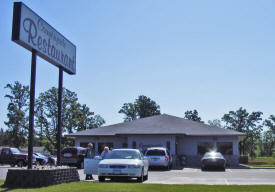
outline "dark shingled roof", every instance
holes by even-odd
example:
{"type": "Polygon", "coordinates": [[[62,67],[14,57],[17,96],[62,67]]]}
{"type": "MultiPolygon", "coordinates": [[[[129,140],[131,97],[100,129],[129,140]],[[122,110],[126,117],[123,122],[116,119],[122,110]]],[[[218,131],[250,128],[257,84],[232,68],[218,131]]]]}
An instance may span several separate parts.
{"type": "Polygon", "coordinates": [[[140,119],[129,122],[125,122],[107,126],[81,131],[67,135],[68,136],[76,137],[79,136],[103,136],[126,135],[171,135],[176,135],[178,134],[192,136],[245,136],[246,134],[239,132],[231,130],[220,128],[202,123],[197,122],[165,114],[161,114],[163,115],[158,115],[140,119]]]}

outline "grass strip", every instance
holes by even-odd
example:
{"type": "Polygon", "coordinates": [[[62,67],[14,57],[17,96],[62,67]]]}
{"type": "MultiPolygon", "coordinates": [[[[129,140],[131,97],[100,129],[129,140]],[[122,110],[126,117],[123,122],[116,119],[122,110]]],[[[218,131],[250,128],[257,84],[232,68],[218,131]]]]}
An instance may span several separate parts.
{"type": "MultiPolygon", "coordinates": [[[[73,183],[56,185],[47,187],[27,189],[8,189],[1,186],[0,191],[23,192],[33,192],[31,191],[40,192],[75,192],[79,191],[84,192],[89,192],[93,191],[98,192],[248,192],[246,191],[253,192],[275,192],[275,186],[269,185],[253,185],[249,186],[241,185],[242,186],[234,185],[174,185],[156,184],[152,184],[118,183],[103,183],[81,182],[75,182],[73,183]]],[[[0,184],[3,185],[3,181],[1,181],[0,184]]]]}
{"type": "Polygon", "coordinates": [[[254,159],[250,159],[248,163],[249,166],[254,167],[275,167],[275,158],[273,157],[258,157],[254,159]]]}

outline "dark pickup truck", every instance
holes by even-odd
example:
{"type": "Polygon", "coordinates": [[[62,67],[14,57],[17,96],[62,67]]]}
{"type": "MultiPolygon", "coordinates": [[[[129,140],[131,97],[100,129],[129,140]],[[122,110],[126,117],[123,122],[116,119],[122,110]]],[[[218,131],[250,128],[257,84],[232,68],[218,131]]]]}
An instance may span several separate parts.
{"type": "MultiPolygon", "coordinates": [[[[16,164],[18,167],[22,167],[27,165],[28,158],[28,154],[22,152],[16,148],[4,147],[6,148],[2,148],[0,155],[0,164],[8,164],[12,167],[14,167],[16,164]]],[[[35,158],[32,160],[35,161],[35,158]]]]}

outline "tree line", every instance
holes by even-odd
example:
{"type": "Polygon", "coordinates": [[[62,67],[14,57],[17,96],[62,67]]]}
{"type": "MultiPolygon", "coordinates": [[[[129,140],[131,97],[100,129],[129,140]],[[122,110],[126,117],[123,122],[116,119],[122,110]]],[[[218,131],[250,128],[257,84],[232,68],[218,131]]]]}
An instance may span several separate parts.
{"type": "MultiPolygon", "coordinates": [[[[221,120],[219,119],[209,120],[208,124],[214,127],[224,128],[244,133],[247,134],[245,138],[239,142],[239,151],[241,155],[248,155],[253,158],[256,157],[258,151],[258,155],[265,156],[272,156],[272,151],[275,145],[275,116],[271,115],[268,119],[263,120],[263,113],[259,111],[249,113],[246,109],[241,107],[235,111],[230,111],[222,116],[221,120]],[[266,127],[266,131],[263,131],[263,127],[266,127]]],[[[156,115],[160,114],[160,106],[156,104],[156,102],[145,96],[139,96],[134,103],[125,103],[122,107],[119,112],[125,115],[124,121],[131,121],[140,118],[156,115]]],[[[184,118],[190,120],[195,121],[200,123],[204,123],[199,115],[198,111],[196,109],[192,110],[187,110],[184,114],[184,118]]]]}
{"type": "MultiPolygon", "coordinates": [[[[29,123],[28,119],[29,111],[29,86],[22,85],[20,82],[16,81],[15,83],[6,85],[5,88],[8,92],[5,96],[9,101],[7,108],[7,121],[4,122],[7,127],[6,131],[1,130],[2,134],[1,139],[2,144],[17,147],[27,146],[27,140],[29,123]]],[[[58,100],[58,88],[53,87],[48,90],[39,94],[38,98],[36,98],[35,109],[34,144],[37,146],[45,146],[49,151],[53,151],[56,147],[57,123],[57,116],[58,110],[57,106],[58,100]]],[[[69,134],[74,132],[98,127],[104,124],[105,120],[100,116],[91,111],[87,105],[79,103],[77,96],[77,94],[63,87],[62,108],[62,130],[63,134],[69,134]]],[[[72,145],[73,140],[62,136],[62,145],[72,145]]]]}
{"type": "MultiPolygon", "coordinates": [[[[263,113],[259,111],[249,113],[246,109],[241,107],[235,111],[230,111],[222,116],[220,119],[209,120],[207,123],[212,126],[241,132],[247,135],[239,144],[239,150],[240,154],[249,155],[254,158],[256,155],[267,156],[272,155],[272,151],[275,144],[275,116],[271,115],[268,119],[263,119],[263,113]]],[[[7,108],[7,121],[4,122],[7,127],[5,130],[1,128],[1,144],[18,147],[27,145],[28,127],[29,97],[29,86],[23,85],[17,81],[12,84],[8,84],[4,87],[8,92],[5,96],[9,101],[7,108]]],[[[53,87],[48,90],[40,93],[35,102],[35,145],[40,146],[44,146],[50,151],[54,150],[56,145],[57,123],[57,113],[58,89],[53,87]]],[[[79,103],[77,94],[63,87],[62,110],[62,120],[63,134],[68,134],[83,130],[95,128],[102,126],[105,122],[103,118],[91,111],[87,105],[79,103]]],[[[140,94],[134,102],[124,103],[118,113],[123,114],[125,123],[127,122],[142,118],[161,114],[159,105],[150,98],[140,94]]],[[[184,114],[184,118],[204,124],[198,112],[195,108],[194,110],[187,110],[184,114]]],[[[62,137],[62,145],[72,145],[74,141],[66,137],[62,137]]]]}

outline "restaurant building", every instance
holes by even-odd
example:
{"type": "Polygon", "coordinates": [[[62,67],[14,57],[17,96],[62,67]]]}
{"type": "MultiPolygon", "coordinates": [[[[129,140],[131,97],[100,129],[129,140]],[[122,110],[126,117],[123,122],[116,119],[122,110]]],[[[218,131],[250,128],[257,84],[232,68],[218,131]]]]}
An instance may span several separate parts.
{"type": "Polygon", "coordinates": [[[165,114],[163,114],[140,119],[129,122],[125,122],[98,128],[81,131],[67,135],[74,138],[76,146],[86,147],[89,142],[94,144],[96,152],[100,153],[105,145],[111,148],[135,148],[144,151],[149,147],[166,147],[174,158],[185,156],[187,160],[187,166],[199,166],[201,157],[204,153],[211,150],[215,150],[221,152],[225,157],[231,166],[237,166],[239,153],[238,148],[239,141],[240,141],[247,136],[243,133],[231,130],[208,125],[203,123],[193,121],[165,114]]]}

